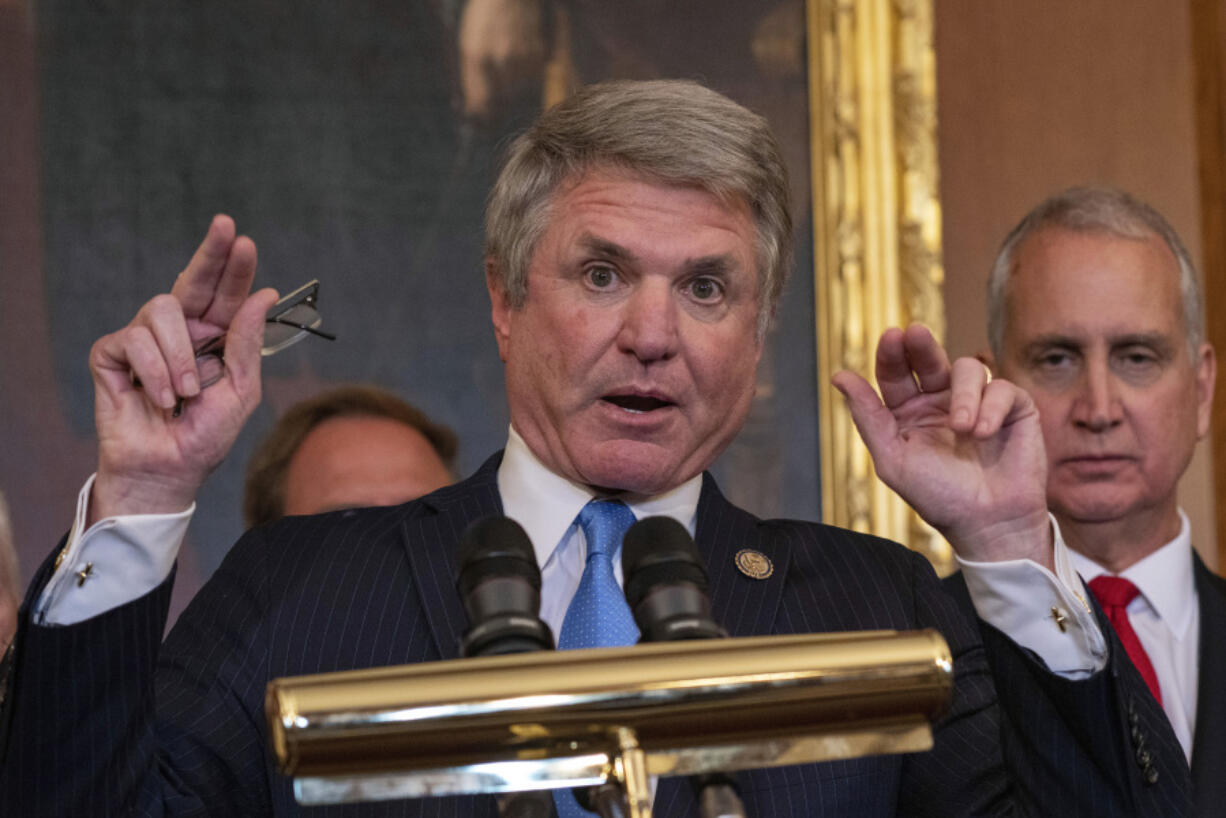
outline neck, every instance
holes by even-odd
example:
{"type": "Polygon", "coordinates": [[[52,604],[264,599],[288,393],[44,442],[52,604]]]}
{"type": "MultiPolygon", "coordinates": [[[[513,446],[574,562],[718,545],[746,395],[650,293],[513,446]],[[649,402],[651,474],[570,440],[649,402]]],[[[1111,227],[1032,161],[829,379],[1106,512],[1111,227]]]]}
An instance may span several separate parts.
{"type": "Polygon", "coordinates": [[[1180,533],[1181,521],[1176,507],[1172,505],[1169,510],[1158,513],[1135,515],[1108,521],[1089,521],[1072,519],[1062,514],[1056,514],[1066,545],[1095,561],[1112,573],[1119,574],[1173,540],[1180,533]]]}

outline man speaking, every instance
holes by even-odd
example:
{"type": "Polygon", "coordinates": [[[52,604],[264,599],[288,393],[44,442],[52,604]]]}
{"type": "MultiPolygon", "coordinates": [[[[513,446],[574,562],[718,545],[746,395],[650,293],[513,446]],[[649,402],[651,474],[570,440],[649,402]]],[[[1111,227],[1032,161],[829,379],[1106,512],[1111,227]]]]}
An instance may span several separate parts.
{"type": "MultiPolygon", "coordinates": [[[[790,264],[791,228],[785,171],[766,122],[722,96],[692,83],[662,81],[591,86],[552,110],[513,144],[488,206],[486,272],[496,339],[505,367],[511,423],[507,445],[466,481],[402,506],[287,519],[246,534],[161,644],[174,557],[198,487],[228,449],[259,397],[259,346],[271,290],[251,294],[255,247],[220,216],[169,294],[151,299],[127,327],[98,341],[92,351],[100,461],[66,542],[36,576],[22,619],[0,796],[20,814],[298,815],[290,781],[277,773],[266,749],[264,687],[273,677],[452,658],[467,622],[454,587],[459,536],[473,520],[506,513],[528,530],[542,573],[542,616],[565,646],[631,643],[637,637],[617,585],[621,533],[638,517],[669,515],[693,533],[710,575],[715,618],[732,635],[933,627],[943,632],[955,656],[956,686],[951,710],[936,726],[933,751],[751,772],[740,777],[748,815],[782,815],[1181,814],[1187,775],[1156,747],[1157,783],[1146,786],[1123,761],[1125,689],[1108,669],[1116,661],[1047,518],[1044,491],[1046,467],[1037,415],[1028,395],[969,359],[953,363],[921,326],[885,334],[876,358],[880,396],[857,375],[837,377],[882,476],[952,541],[980,586],[995,587],[1019,560],[1041,567],[1026,593],[1045,593],[1062,612],[1060,633],[1090,659],[1085,667],[1046,666],[985,623],[985,646],[921,557],[896,544],[814,523],[758,519],[726,501],[705,470],[741,428],[749,409],[763,340],[790,264]],[[201,390],[193,362],[193,344],[225,333],[225,377],[201,390]],[[996,691],[1034,703],[1035,724],[1001,726],[996,691]],[[748,548],[772,569],[749,575],[735,569],[735,555],[748,548]]],[[[494,798],[473,796],[329,808],[336,815],[495,815],[494,798]]],[[[680,779],[662,779],[653,806],[661,816],[695,814],[695,793],[680,779]]]]}

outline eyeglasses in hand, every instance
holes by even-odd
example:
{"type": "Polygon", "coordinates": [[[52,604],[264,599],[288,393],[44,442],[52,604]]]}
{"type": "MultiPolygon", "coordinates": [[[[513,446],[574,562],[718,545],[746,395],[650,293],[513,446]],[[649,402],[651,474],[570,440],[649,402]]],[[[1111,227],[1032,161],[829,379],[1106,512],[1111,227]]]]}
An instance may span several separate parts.
{"type": "MultiPolygon", "coordinates": [[[[334,334],[321,330],[322,317],[318,309],[319,281],[312,280],[280,299],[266,314],[264,336],[261,355],[266,357],[286,349],[309,335],[331,340],[337,340],[334,334]]],[[[225,335],[219,335],[204,340],[194,351],[201,390],[218,382],[225,373],[224,353],[225,335]]],[[[171,415],[178,418],[182,411],[183,399],[179,398],[171,415]]]]}

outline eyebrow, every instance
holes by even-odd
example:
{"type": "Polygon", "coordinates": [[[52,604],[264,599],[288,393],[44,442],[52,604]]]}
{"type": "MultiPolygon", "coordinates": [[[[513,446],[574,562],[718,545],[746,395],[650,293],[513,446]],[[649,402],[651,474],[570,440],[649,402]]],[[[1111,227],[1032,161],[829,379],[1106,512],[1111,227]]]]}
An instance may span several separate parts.
{"type": "Polygon", "coordinates": [[[637,257],[629,249],[610,241],[585,233],[579,240],[580,246],[589,252],[611,259],[633,263],[637,261],[637,257]]]}
{"type": "Polygon", "coordinates": [[[1068,348],[1079,348],[1083,346],[1082,342],[1070,336],[1056,333],[1047,333],[1032,339],[1024,345],[1021,351],[1028,355],[1040,350],[1053,347],[1068,348]]]}
{"type": "MultiPolygon", "coordinates": [[[[1165,352],[1171,348],[1171,344],[1165,334],[1154,332],[1134,332],[1109,335],[1107,340],[1110,348],[1125,346],[1149,346],[1165,352]]],[[[1034,338],[1023,347],[1023,354],[1032,354],[1040,349],[1055,347],[1071,349],[1082,349],[1085,345],[1085,341],[1070,335],[1058,333],[1049,333],[1034,338]]]]}
{"type": "MultiPolygon", "coordinates": [[[[686,260],[684,266],[691,275],[727,276],[739,266],[733,254],[717,254],[686,260]]],[[[590,234],[585,234],[579,238],[579,245],[586,251],[605,258],[634,265],[640,260],[631,250],[618,244],[590,234]]]]}

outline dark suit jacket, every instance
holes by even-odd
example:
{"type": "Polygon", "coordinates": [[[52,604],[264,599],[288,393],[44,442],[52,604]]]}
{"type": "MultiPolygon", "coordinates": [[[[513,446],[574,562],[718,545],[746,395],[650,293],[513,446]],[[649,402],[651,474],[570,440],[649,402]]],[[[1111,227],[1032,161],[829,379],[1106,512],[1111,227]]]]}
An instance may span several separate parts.
{"type": "MultiPolygon", "coordinates": [[[[473,478],[405,506],[288,519],[244,536],[159,647],[170,582],[146,597],[76,626],[35,627],[23,616],[13,689],[9,749],[0,778],[0,806],[4,815],[312,815],[293,801],[291,782],[277,773],[266,749],[264,686],[273,677],[452,658],[467,622],[454,587],[455,545],[468,522],[501,511],[494,456],[473,478]]],[[[1035,805],[1041,815],[1185,814],[1175,777],[1141,795],[1129,780],[1118,757],[1101,764],[1068,731],[1088,729],[1117,741],[1124,724],[1105,674],[1085,683],[1066,683],[1040,671],[1007,640],[995,640],[993,663],[1018,677],[1010,688],[1027,701],[1049,701],[1057,722],[1022,731],[1041,756],[1020,759],[1011,774],[1001,765],[1001,722],[987,660],[973,624],[963,617],[924,559],[894,543],[818,524],[758,519],[728,503],[706,476],[698,509],[697,544],[707,561],[715,615],[732,635],[935,627],[945,635],[955,656],[956,690],[950,713],[938,724],[934,751],[749,772],[739,776],[748,813],[754,816],[1013,815],[1016,804],[1035,805]],[[766,580],[749,579],[734,568],[733,557],[740,548],[754,548],[772,560],[774,571],[766,580]]],[[[492,797],[427,799],[332,808],[318,815],[494,816],[492,797]]],[[[654,808],[660,816],[695,815],[694,794],[684,779],[661,780],[654,808]]],[[[52,568],[43,567],[27,600],[36,598],[52,568]]]]}
{"type": "Polygon", "coordinates": [[[1198,594],[1200,614],[1200,639],[1198,693],[1191,768],[1196,818],[1209,818],[1226,814],[1226,580],[1212,573],[1194,552],[1194,579],[1198,594]]]}

